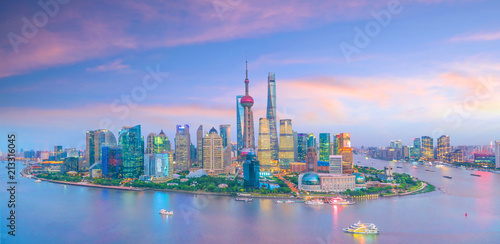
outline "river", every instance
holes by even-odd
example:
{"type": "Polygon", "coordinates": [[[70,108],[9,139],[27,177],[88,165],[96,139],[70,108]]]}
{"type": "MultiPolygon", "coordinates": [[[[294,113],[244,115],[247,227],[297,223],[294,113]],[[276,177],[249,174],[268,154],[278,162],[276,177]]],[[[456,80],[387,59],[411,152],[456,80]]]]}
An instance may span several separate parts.
{"type": "MultiPolygon", "coordinates": [[[[302,204],[278,204],[269,199],[256,199],[251,203],[238,202],[229,197],[196,195],[179,193],[147,191],[139,192],[103,189],[55,184],[46,182],[36,183],[30,179],[18,177],[16,197],[16,237],[8,236],[6,224],[8,194],[3,190],[1,196],[1,243],[500,243],[500,174],[449,168],[432,168],[435,172],[424,171],[431,167],[419,165],[415,170],[409,164],[397,163],[371,159],[366,160],[359,154],[353,159],[361,165],[381,169],[386,165],[392,165],[395,171],[408,173],[443,189],[430,193],[365,201],[347,206],[310,206],[302,204]],[[378,236],[354,235],[342,232],[342,229],[358,221],[375,223],[381,232],[378,236]],[[175,215],[166,217],[158,214],[159,209],[173,210],[175,215]],[[483,177],[473,177],[470,173],[477,173],[483,177]],[[443,175],[453,176],[447,180],[443,175]]],[[[3,162],[0,172],[2,190],[6,188],[7,172],[3,162]]]]}

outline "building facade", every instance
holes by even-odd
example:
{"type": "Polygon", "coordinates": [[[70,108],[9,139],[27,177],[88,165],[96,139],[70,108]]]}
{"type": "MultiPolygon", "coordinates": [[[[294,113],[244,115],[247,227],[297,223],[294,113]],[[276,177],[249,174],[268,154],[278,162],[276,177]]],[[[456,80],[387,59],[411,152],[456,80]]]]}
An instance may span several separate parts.
{"type": "Polygon", "coordinates": [[[293,147],[294,143],[293,140],[292,127],[292,123],[291,119],[282,119],[284,120],[280,120],[280,133],[279,156],[279,164],[281,169],[289,169],[289,165],[294,159],[294,151],[293,147]]]}
{"type": "Polygon", "coordinates": [[[121,174],[123,178],[139,178],[139,176],[143,175],[144,167],[144,139],[141,135],[141,127],[142,126],[138,125],[133,127],[124,127],[120,130],[119,135],[119,144],[122,148],[122,158],[123,170],[121,174]]]}
{"type": "Polygon", "coordinates": [[[434,153],[433,138],[432,138],[428,136],[422,136],[421,154],[421,158],[424,160],[425,160],[429,161],[434,159],[434,153]]]}
{"type": "Polygon", "coordinates": [[[320,141],[319,150],[319,160],[324,161],[329,161],[329,156],[331,155],[331,151],[330,142],[331,144],[330,137],[330,133],[320,133],[319,136],[319,143],[320,141]]]}
{"type": "Polygon", "coordinates": [[[341,174],[343,173],[342,168],[343,170],[342,163],[342,156],[340,155],[330,155],[329,160],[329,173],[332,174],[341,174]]]}
{"type": "Polygon", "coordinates": [[[340,149],[340,154],[342,157],[342,170],[343,174],[352,174],[353,172],[353,149],[349,147],[344,147],[340,149]]]}
{"type": "Polygon", "coordinates": [[[317,153],[316,148],[312,147],[309,147],[306,156],[306,169],[307,171],[318,172],[318,157],[317,153]]]}
{"type": "Polygon", "coordinates": [[[203,168],[205,171],[212,170],[219,170],[223,169],[223,139],[217,133],[216,129],[212,128],[207,135],[203,138],[203,168]]]}
{"type": "Polygon", "coordinates": [[[175,164],[174,169],[181,171],[188,170],[191,166],[191,143],[189,129],[189,125],[183,125],[185,126],[178,125],[176,126],[175,145],[175,164]]]}
{"type": "MultiPolygon", "coordinates": [[[[269,124],[270,146],[271,156],[271,160],[277,161],[279,157],[279,147],[277,130],[276,111],[276,89],[275,74],[269,71],[268,78],[268,89],[267,112],[266,117],[269,124]]],[[[262,167],[262,161],[259,160],[262,167]]]]}
{"type": "Polygon", "coordinates": [[[450,138],[450,136],[448,135],[443,135],[438,138],[437,149],[437,159],[441,161],[445,161],[447,162],[449,158],[449,154],[451,153],[450,138]]]}
{"type": "Polygon", "coordinates": [[[220,130],[220,136],[222,139],[223,144],[223,148],[225,148],[229,145],[231,144],[231,128],[229,124],[225,124],[227,125],[221,125],[219,126],[220,130]]]}
{"type": "Polygon", "coordinates": [[[271,164],[272,154],[270,141],[271,139],[270,137],[269,122],[267,118],[260,118],[259,121],[259,132],[257,157],[259,161],[261,169],[268,170],[271,168],[271,164]]]}

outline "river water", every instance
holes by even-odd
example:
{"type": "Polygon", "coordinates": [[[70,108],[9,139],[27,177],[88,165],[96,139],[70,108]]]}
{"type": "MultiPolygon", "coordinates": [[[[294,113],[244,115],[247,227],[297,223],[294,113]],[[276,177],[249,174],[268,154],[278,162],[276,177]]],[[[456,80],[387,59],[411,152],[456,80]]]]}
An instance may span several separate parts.
{"type": "MultiPolygon", "coordinates": [[[[430,193],[365,201],[348,206],[309,206],[302,204],[278,204],[269,199],[256,199],[251,203],[237,202],[231,197],[197,195],[149,191],[138,192],[102,189],[46,183],[36,183],[32,180],[18,177],[16,197],[16,237],[7,236],[7,195],[3,189],[1,196],[1,243],[500,243],[500,174],[449,168],[432,168],[435,172],[424,171],[431,167],[419,165],[415,170],[410,164],[396,163],[370,159],[355,155],[356,164],[382,169],[386,165],[392,165],[395,171],[408,173],[443,189],[430,193]],[[375,223],[381,232],[378,236],[354,235],[342,232],[342,229],[358,221],[375,223]],[[157,213],[161,208],[174,211],[174,215],[166,218],[157,213]],[[469,176],[476,172],[483,177],[469,176]],[[447,180],[443,175],[453,176],[447,180]]],[[[2,162],[0,173],[2,189],[6,188],[7,172],[2,162]]]]}

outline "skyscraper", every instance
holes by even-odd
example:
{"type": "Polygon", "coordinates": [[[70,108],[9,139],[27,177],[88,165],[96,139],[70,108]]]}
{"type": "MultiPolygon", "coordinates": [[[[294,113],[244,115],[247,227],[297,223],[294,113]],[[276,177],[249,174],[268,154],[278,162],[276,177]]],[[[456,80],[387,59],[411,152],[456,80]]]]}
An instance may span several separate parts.
{"type": "Polygon", "coordinates": [[[342,133],[340,134],[339,143],[339,151],[340,149],[340,148],[344,147],[348,147],[350,148],[351,146],[350,133],[342,133]]]}
{"type": "Polygon", "coordinates": [[[316,148],[312,147],[309,147],[306,156],[306,171],[309,171],[318,172],[318,157],[317,153],[316,148]]]}
{"type": "Polygon", "coordinates": [[[102,147],[102,175],[108,177],[115,178],[119,178],[121,173],[123,172],[122,153],[122,149],[121,145],[117,145],[113,146],[106,146],[102,147]]]}
{"type": "Polygon", "coordinates": [[[448,161],[449,155],[451,152],[450,140],[450,136],[448,135],[443,135],[438,138],[437,147],[437,159],[443,161],[448,161]]]}
{"type": "Polygon", "coordinates": [[[312,147],[317,148],[316,136],[315,138],[314,134],[310,133],[312,134],[309,134],[307,144],[307,148],[312,147]]]}
{"type": "Polygon", "coordinates": [[[62,151],[63,153],[62,146],[54,146],[55,160],[60,160],[62,159],[61,155],[62,157],[62,151]]]}
{"type": "Polygon", "coordinates": [[[161,132],[157,135],[153,133],[148,134],[147,139],[145,154],[150,154],[168,152],[171,150],[171,146],[168,138],[164,133],[162,129],[161,132]]]}
{"type": "Polygon", "coordinates": [[[258,151],[257,153],[260,166],[266,170],[269,170],[271,166],[271,154],[272,154],[270,146],[270,139],[269,122],[267,118],[260,118],[259,121],[259,128],[258,147],[258,151]]]}
{"type": "Polygon", "coordinates": [[[294,158],[293,139],[292,128],[292,124],[291,119],[282,119],[284,120],[280,120],[280,133],[279,156],[279,160],[280,168],[285,169],[289,169],[290,162],[293,162],[294,158]]]}
{"type": "Polygon", "coordinates": [[[319,149],[320,153],[319,160],[322,161],[329,161],[330,155],[331,155],[330,138],[330,133],[320,133],[319,135],[320,147],[319,149]]]}
{"type": "Polygon", "coordinates": [[[238,157],[240,155],[241,151],[244,147],[244,108],[241,103],[241,99],[244,95],[239,95],[237,96],[236,97],[236,103],[237,123],[237,153],[238,157]]]}
{"type": "Polygon", "coordinates": [[[496,140],[495,143],[494,147],[495,149],[495,161],[496,159],[495,164],[496,168],[500,168],[500,140],[496,140]]]}
{"type": "Polygon", "coordinates": [[[298,160],[298,133],[296,131],[292,131],[294,144],[293,149],[294,147],[294,161],[297,162],[298,160]]]}
{"type": "Polygon", "coordinates": [[[189,129],[189,125],[183,125],[185,126],[178,125],[176,126],[175,147],[175,164],[174,168],[177,170],[188,170],[191,166],[191,143],[189,129]]]}
{"type": "Polygon", "coordinates": [[[249,151],[247,153],[245,156],[245,160],[243,164],[244,184],[245,188],[257,188],[257,190],[260,186],[259,181],[260,166],[259,162],[256,158],[255,152],[251,149],[244,149],[249,151]]]}
{"type": "Polygon", "coordinates": [[[133,127],[123,127],[121,131],[120,129],[118,142],[122,147],[122,156],[123,172],[120,174],[125,178],[137,178],[143,174],[144,170],[144,140],[141,134],[141,127],[142,126],[138,125],[133,127]]]}
{"type": "Polygon", "coordinates": [[[307,148],[308,148],[307,145],[308,140],[307,140],[309,135],[305,133],[298,133],[297,136],[297,159],[299,162],[303,162],[306,160],[307,148]]]}
{"type": "MultiPolygon", "coordinates": [[[[276,93],[275,74],[269,71],[268,78],[268,89],[267,112],[267,119],[269,123],[270,144],[271,156],[271,160],[278,160],[279,155],[278,154],[279,147],[278,140],[277,132],[276,109],[276,93]]],[[[264,163],[259,159],[261,167],[264,163]]]]}
{"type": "Polygon", "coordinates": [[[223,169],[223,140],[217,133],[216,129],[212,127],[208,134],[206,134],[203,140],[203,169],[208,170],[216,170],[223,169]]]}
{"type": "Polygon", "coordinates": [[[197,146],[196,144],[197,152],[197,163],[201,168],[203,161],[203,125],[200,125],[198,129],[197,130],[197,146]]]}
{"type": "Polygon", "coordinates": [[[429,160],[427,161],[434,159],[434,155],[433,138],[432,138],[428,136],[422,136],[421,159],[422,158],[425,160],[429,160]]]}
{"type": "Polygon", "coordinates": [[[332,154],[335,155],[340,155],[339,149],[343,146],[340,146],[340,134],[334,134],[333,141],[333,150],[332,154]]]}
{"type": "Polygon", "coordinates": [[[420,138],[414,138],[413,145],[413,155],[410,155],[416,160],[420,158],[421,154],[421,143],[420,138]]]}
{"type": "Polygon", "coordinates": [[[89,168],[94,166],[93,169],[102,169],[101,161],[102,157],[102,146],[113,146],[117,144],[116,139],[112,132],[106,129],[101,129],[99,130],[87,131],[86,138],[86,159],[87,165],[85,166],[89,168]]]}
{"type": "Polygon", "coordinates": [[[225,148],[229,145],[231,144],[231,129],[229,124],[225,124],[227,125],[220,125],[220,137],[222,138],[223,144],[223,148],[225,148]]]}
{"type": "Polygon", "coordinates": [[[252,107],[254,103],[254,102],[253,98],[249,95],[249,89],[248,87],[249,83],[248,74],[247,61],[246,63],[246,78],[244,82],[245,84],[245,96],[242,97],[240,101],[242,106],[244,107],[244,148],[250,148],[255,149],[255,142],[254,127],[252,107]]]}
{"type": "Polygon", "coordinates": [[[342,157],[342,170],[343,174],[352,174],[353,172],[353,149],[349,147],[344,147],[340,149],[340,154],[342,157]]]}

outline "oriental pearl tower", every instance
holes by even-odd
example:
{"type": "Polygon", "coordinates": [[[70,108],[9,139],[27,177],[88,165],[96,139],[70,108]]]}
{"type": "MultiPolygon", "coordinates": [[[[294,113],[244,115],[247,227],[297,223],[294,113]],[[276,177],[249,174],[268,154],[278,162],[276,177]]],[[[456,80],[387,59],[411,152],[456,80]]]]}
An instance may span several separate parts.
{"type": "Polygon", "coordinates": [[[244,82],[245,84],[245,96],[242,97],[240,101],[241,104],[244,108],[244,148],[251,149],[255,149],[254,123],[253,118],[253,113],[251,107],[253,106],[254,102],[253,98],[249,95],[249,90],[248,86],[249,84],[248,73],[247,60],[246,63],[246,78],[244,82]]]}

